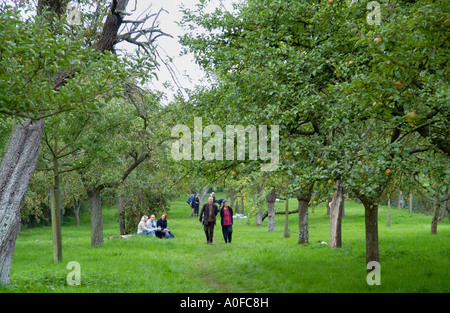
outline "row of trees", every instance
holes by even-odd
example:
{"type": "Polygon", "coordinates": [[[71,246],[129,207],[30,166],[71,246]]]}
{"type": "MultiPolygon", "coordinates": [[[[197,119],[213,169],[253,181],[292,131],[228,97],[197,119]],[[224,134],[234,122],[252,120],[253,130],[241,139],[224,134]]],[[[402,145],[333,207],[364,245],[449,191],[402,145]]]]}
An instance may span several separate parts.
{"type": "Polygon", "coordinates": [[[143,88],[144,84],[156,76],[158,53],[153,42],[160,36],[165,35],[158,27],[158,18],[162,11],[154,13],[147,11],[136,20],[127,20],[128,0],[114,0],[109,2],[76,0],[77,10],[71,11],[66,0],[39,0],[36,7],[30,1],[17,1],[0,4],[0,31],[2,42],[0,49],[0,84],[3,91],[0,101],[1,148],[2,156],[0,174],[0,283],[8,283],[16,239],[20,224],[20,217],[32,216],[47,219],[45,207],[50,206],[53,231],[53,253],[55,261],[62,261],[61,211],[64,206],[73,206],[77,212],[83,199],[89,199],[91,218],[91,245],[103,245],[102,210],[102,192],[108,190],[116,195],[119,219],[118,230],[122,234],[136,230],[137,215],[165,210],[181,177],[176,167],[172,167],[165,148],[170,135],[165,125],[172,122],[174,114],[160,105],[162,93],[143,88]],[[123,42],[133,43],[137,47],[123,53],[116,47],[123,42]],[[76,17],[68,21],[67,16],[76,17]]]}
{"type": "Polygon", "coordinates": [[[197,164],[199,170],[217,178],[239,173],[249,178],[257,193],[266,198],[271,216],[276,195],[298,198],[299,230],[298,243],[308,242],[308,210],[314,193],[327,196],[333,186],[334,195],[330,205],[331,225],[331,248],[341,246],[340,233],[341,203],[344,191],[360,199],[365,209],[366,241],[366,262],[379,261],[378,234],[378,204],[382,196],[395,184],[409,185],[420,184],[438,204],[448,199],[449,159],[449,118],[448,45],[446,30],[449,21],[446,1],[385,1],[381,6],[381,25],[367,24],[367,4],[362,1],[305,1],[249,0],[234,5],[232,12],[221,8],[210,13],[207,8],[209,1],[201,1],[196,10],[185,10],[183,23],[188,33],[180,39],[188,51],[194,53],[198,62],[210,75],[213,85],[192,91],[190,101],[177,104],[190,109],[184,120],[191,121],[195,116],[203,118],[203,124],[234,125],[278,125],[280,133],[279,147],[281,154],[279,170],[273,172],[259,173],[260,160],[249,160],[248,148],[245,160],[228,159],[197,164]],[[195,32],[199,28],[207,30],[202,35],[195,32]]]}
{"type": "Polygon", "coordinates": [[[275,199],[294,197],[298,199],[299,244],[309,242],[308,209],[333,194],[330,204],[331,229],[330,244],[332,248],[341,246],[340,231],[344,193],[357,197],[364,205],[366,229],[366,262],[379,261],[377,216],[379,200],[400,186],[404,190],[420,189],[438,205],[448,199],[449,157],[448,44],[447,40],[448,14],[445,1],[428,0],[383,2],[381,25],[368,25],[366,3],[350,1],[247,0],[235,5],[232,12],[220,8],[208,14],[208,0],[201,0],[195,11],[184,10],[185,16],[181,23],[187,30],[181,41],[210,76],[211,84],[191,91],[187,100],[180,96],[164,108],[160,103],[163,95],[143,88],[143,84],[156,75],[158,54],[153,43],[165,33],[158,28],[159,12],[145,15],[135,21],[127,20],[127,0],[96,1],[77,0],[80,13],[68,10],[66,0],[39,0],[36,7],[23,0],[0,5],[0,82],[3,93],[0,98],[0,149],[4,147],[0,169],[0,283],[8,283],[21,212],[39,215],[38,209],[50,204],[45,198],[50,193],[55,261],[62,261],[61,208],[66,205],[78,206],[83,196],[89,200],[91,215],[91,245],[103,245],[101,197],[106,190],[117,198],[119,233],[134,231],[137,220],[143,213],[167,209],[168,201],[177,191],[203,185],[202,194],[213,181],[222,184],[241,207],[251,205],[259,224],[264,219],[263,203],[267,202],[268,230],[274,230],[275,199]],[[182,161],[172,159],[170,144],[177,138],[171,132],[175,125],[184,124],[193,129],[197,117],[202,117],[203,125],[265,125],[279,130],[279,138],[268,138],[267,147],[279,147],[275,171],[260,171],[268,156],[259,149],[259,159],[250,158],[252,152],[248,145],[242,160],[239,148],[220,158],[218,143],[221,139],[216,133],[213,140],[194,134],[194,141],[203,140],[203,147],[219,158],[182,161]],[[121,54],[116,45],[125,41],[139,47],[131,53],[121,54]],[[66,15],[77,17],[68,22],[66,15]]]}

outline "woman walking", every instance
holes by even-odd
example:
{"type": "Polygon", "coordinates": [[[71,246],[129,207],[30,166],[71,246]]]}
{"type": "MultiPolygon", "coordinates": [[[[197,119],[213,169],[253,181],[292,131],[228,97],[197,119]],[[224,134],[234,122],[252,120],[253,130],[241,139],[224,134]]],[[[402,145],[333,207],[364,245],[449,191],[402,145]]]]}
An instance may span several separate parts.
{"type": "Polygon", "coordinates": [[[220,211],[222,230],[223,236],[226,244],[227,243],[231,243],[232,237],[233,212],[232,208],[228,206],[228,200],[224,199],[222,203],[224,205],[223,206],[220,211]]]}
{"type": "Polygon", "coordinates": [[[157,222],[157,227],[159,231],[159,235],[157,232],[157,236],[160,238],[165,238],[167,239],[174,238],[174,236],[172,232],[168,229],[167,224],[167,215],[166,213],[162,213],[160,220],[159,218],[157,222]]]}

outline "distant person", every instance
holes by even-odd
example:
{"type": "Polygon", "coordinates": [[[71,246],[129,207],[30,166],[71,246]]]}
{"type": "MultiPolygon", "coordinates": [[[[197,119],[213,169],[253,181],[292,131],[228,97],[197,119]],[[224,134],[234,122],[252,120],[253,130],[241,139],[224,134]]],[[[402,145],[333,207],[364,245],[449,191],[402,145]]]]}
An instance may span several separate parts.
{"type": "Polygon", "coordinates": [[[216,201],[219,206],[219,208],[222,208],[223,201],[226,200],[222,198],[220,199],[219,199],[216,201]]]}
{"type": "Polygon", "coordinates": [[[191,205],[193,199],[195,195],[196,194],[192,194],[186,202],[190,205],[189,206],[193,207],[191,205]]]}
{"type": "Polygon", "coordinates": [[[208,199],[208,203],[204,204],[202,207],[200,214],[199,221],[204,224],[204,229],[207,241],[206,243],[211,245],[213,241],[214,228],[216,221],[216,216],[218,212],[218,210],[217,205],[213,203],[214,199],[211,195],[208,199]]]}
{"type": "Polygon", "coordinates": [[[137,233],[140,235],[146,235],[151,234],[151,230],[148,228],[147,228],[146,224],[148,220],[148,216],[146,215],[144,215],[141,219],[140,223],[138,224],[138,228],[137,233]]]}
{"type": "Polygon", "coordinates": [[[198,217],[200,201],[199,197],[197,192],[195,192],[191,202],[192,211],[191,216],[196,216],[198,217]]]}
{"type": "Polygon", "coordinates": [[[157,226],[155,219],[155,215],[153,214],[152,214],[146,223],[146,225],[149,230],[154,237],[156,236],[157,226]]]}
{"type": "Polygon", "coordinates": [[[215,197],[215,193],[213,191],[210,196],[213,198],[213,203],[216,203],[215,197]]]}
{"type": "Polygon", "coordinates": [[[168,229],[167,224],[167,215],[166,213],[162,213],[160,220],[159,218],[157,222],[157,226],[159,233],[159,238],[165,238],[167,239],[174,238],[174,236],[172,232],[168,229]]]}
{"type": "Polygon", "coordinates": [[[222,231],[225,242],[226,243],[231,243],[233,228],[232,230],[233,218],[233,212],[232,208],[228,206],[228,200],[224,199],[222,203],[224,205],[223,206],[220,211],[221,221],[222,231]]]}

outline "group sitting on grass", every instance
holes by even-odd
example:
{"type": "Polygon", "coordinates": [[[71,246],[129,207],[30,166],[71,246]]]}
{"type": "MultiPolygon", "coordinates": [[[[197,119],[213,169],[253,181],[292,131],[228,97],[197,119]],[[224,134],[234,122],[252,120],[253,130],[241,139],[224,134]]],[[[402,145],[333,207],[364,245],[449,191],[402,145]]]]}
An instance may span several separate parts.
{"type": "MultiPolygon", "coordinates": [[[[219,201],[215,201],[215,196],[213,192],[209,198],[207,203],[204,204],[199,215],[199,221],[203,226],[206,237],[206,243],[211,245],[213,241],[214,227],[216,223],[216,215],[220,212],[222,232],[225,243],[231,243],[233,228],[232,229],[233,221],[233,210],[229,205],[227,199],[219,199],[219,201]],[[215,203],[220,202],[220,211],[215,203]]],[[[142,217],[137,230],[138,235],[153,235],[154,237],[170,239],[174,237],[173,233],[167,228],[167,214],[164,212],[155,224],[155,215],[151,214],[150,220],[146,214],[142,217]]]]}
{"type": "Polygon", "coordinates": [[[163,238],[169,239],[174,237],[173,233],[168,229],[167,224],[167,214],[163,213],[159,219],[155,223],[155,216],[156,215],[152,214],[149,219],[147,215],[143,216],[139,224],[137,233],[140,235],[153,235],[154,237],[163,238]]]}

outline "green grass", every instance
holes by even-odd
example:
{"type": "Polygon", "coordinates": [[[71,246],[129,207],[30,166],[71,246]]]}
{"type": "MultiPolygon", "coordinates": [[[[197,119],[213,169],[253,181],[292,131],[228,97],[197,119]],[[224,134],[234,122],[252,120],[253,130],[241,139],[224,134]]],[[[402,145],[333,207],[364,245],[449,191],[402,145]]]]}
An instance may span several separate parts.
{"type": "MultiPolygon", "coordinates": [[[[261,227],[254,226],[254,218],[244,219],[235,219],[232,245],[224,245],[220,224],[215,228],[214,245],[206,245],[204,233],[198,219],[190,217],[190,211],[183,197],[173,202],[168,217],[168,223],[176,237],[168,241],[146,236],[134,236],[128,239],[107,240],[107,236],[118,235],[118,226],[115,208],[105,207],[103,211],[105,243],[100,247],[91,247],[90,242],[90,219],[89,212],[81,217],[81,226],[75,226],[71,220],[65,221],[62,228],[63,248],[63,263],[53,263],[51,227],[41,227],[21,230],[17,239],[9,287],[0,287],[0,292],[176,292],[203,293],[228,292],[384,292],[450,292],[450,223],[447,219],[438,226],[438,235],[430,235],[431,216],[396,209],[392,209],[392,227],[386,227],[387,207],[379,207],[379,226],[381,286],[369,286],[366,281],[364,215],[363,206],[347,200],[342,227],[343,248],[330,250],[328,245],[321,245],[322,241],[329,242],[329,219],[323,206],[317,207],[314,213],[309,212],[309,244],[297,245],[298,214],[290,214],[291,238],[283,239],[285,215],[276,215],[276,232],[267,233],[267,219],[261,227]],[[81,267],[81,286],[69,286],[65,279],[72,269],[65,269],[69,261],[77,261],[81,267]]],[[[297,206],[296,199],[290,199],[290,209],[297,206]]],[[[277,202],[278,210],[284,210],[284,202],[277,202]]]]}

